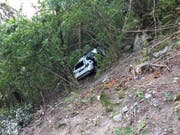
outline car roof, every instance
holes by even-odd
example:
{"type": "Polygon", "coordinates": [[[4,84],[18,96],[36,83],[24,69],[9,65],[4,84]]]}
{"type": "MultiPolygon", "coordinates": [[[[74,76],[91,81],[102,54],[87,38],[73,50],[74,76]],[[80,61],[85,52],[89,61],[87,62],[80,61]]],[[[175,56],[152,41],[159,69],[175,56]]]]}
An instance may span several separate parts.
{"type": "Polygon", "coordinates": [[[84,56],[80,58],[78,62],[78,63],[84,60],[85,58],[85,56],[84,56]]]}
{"type": "Polygon", "coordinates": [[[97,49],[95,47],[93,50],[81,57],[77,63],[76,64],[86,59],[86,57],[90,54],[96,54],[97,53],[97,49]]]}

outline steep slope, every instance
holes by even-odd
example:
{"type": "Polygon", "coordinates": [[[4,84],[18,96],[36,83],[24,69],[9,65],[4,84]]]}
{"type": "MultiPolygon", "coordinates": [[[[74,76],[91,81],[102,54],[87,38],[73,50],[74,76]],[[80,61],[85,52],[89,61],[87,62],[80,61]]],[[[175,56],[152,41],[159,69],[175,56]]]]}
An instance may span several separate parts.
{"type": "Polygon", "coordinates": [[[130,54],[126,54],[120,59],[118,64],[113,65],[107,72],[103,74],[101,78],[91,83],[84,81],[80,89],[70,93],[68,97],[60,97],[57,102],[47,106],[46,110],[43,108],[34,114],[34,119],[31,124],[23,129],[20,134],[23,135],[92,135],[128,135],[132,134],[163,135],[180,135],[180,124],[178,119],[179,115],[178,108],[180,105],[177,97],[180,93],[180,53],[178,45],[177,45],[170,54],[163,59],[163,63],[168,63],[168,69],[165,67],[155,67],[154,71],[142,73],[139,77],[139,79],[134,79],[132,74],[128,70],[129,65],[135,65],[136,62],[142,58],[141,52],[130,54]],[[104,101],[101,94],[104,93],[107,97],[104,101]]]}

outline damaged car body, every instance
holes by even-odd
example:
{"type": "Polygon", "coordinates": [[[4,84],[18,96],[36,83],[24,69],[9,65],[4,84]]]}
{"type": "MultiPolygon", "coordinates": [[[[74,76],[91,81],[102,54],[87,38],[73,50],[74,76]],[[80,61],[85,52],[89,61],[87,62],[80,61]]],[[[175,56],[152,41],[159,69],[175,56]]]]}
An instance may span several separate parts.
{"type": "Polygon", "coordinates": [[[73,74],[74,72],[74,77],[78,80],[82,79],[83,78],[96,71],[97,61],[95,56],[97,53],[97,49],[93,49],[93,50],[82,57],[81,57],[77,63],[76,65],[75,63],[73,74]]]}

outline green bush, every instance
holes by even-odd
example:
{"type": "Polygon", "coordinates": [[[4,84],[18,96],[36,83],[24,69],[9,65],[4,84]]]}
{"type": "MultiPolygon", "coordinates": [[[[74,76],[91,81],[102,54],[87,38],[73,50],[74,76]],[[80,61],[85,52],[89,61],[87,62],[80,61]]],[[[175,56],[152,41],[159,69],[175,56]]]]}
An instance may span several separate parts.
{"type": "Polygon", "coordinates": [[[26,126],[31,122],[32,118],[32,105],[30,104],[26,104],[28,105],[25,105],[21,107],[14,107],[6,109],[2,109],[0,112],[0,134],[5,135],[18,135],[18,132],[21,126],[22,127],[26,126]]]}
{"type": "Polygon", "coordinates": [[[135,129],[131,128],[124,128],[126,129],[120,128],[118,128],[115,130],[116,134],[117,135],[135,135],[135,129]]]}
{"type": "Polygon", "coordinates": [[[178,16],[178,14],[176,10],[177,4],[177,0],[160,0],[158,4],[156,9],[156,13],[158,18],[163,24],[167,23],[171,23],[175,21],[173,20],[176,20],[178,16]]]}

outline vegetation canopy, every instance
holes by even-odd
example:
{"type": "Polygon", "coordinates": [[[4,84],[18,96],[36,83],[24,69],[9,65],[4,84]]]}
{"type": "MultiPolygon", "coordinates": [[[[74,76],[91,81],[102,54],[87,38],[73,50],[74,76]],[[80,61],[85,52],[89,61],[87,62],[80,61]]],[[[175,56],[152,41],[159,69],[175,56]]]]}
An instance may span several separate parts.
{"type": "Polygon", "coordinates": [[[105,58],[99,62],[102,70],[106,69],[111,63],[117,61],[127,44],[133,44],[135,34],[129,32],[129,31],[141,29],[152,28],[171,23],[178,15],[175,9],[178,1],[174,0],[154,0],[154,4],[152,0],[134,0],[88,0],[40,0],[37,6],[38,10],[35,16],[29,20],[18,11],[15,10],[5,3],[0,3],[0,31],[0,107],[7,107],[22,103],[31,103],[35,105],[41,104],[44,96],[53,91],[57,83],[59,83],[62,90],[71,88],[77,85],[77,83],[73,76],[72,70],[74,65],[82,55],[86,53],[94,47],[107,50],[105,58]]]}

